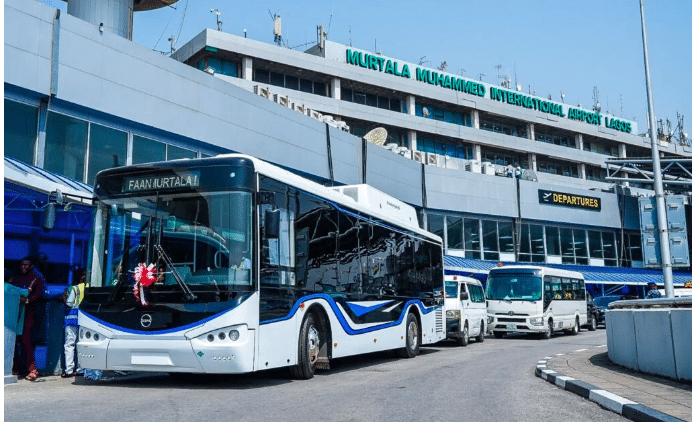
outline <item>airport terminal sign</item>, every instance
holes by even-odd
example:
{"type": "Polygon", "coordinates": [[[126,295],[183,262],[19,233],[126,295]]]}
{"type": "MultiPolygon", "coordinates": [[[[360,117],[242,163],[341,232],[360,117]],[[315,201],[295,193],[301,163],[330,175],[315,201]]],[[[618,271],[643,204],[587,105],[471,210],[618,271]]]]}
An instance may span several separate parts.
{"type": "Polygon", "coordinates": [[[601,202],[600,198],[579,195],[538,189],[539,203],[585,209],[596,211],[601,211],[601,202]]]}
{"type": "Polygon", "coordinates": [[[539,112],[578,121],[597,126],[603,126],[607,128],[626,133],[632,133],[632,126],[630,122],[604,116],[597,112],[593,112],[572,106],[565,112],[563,104],[541,99],[515,91],[492,87],[488,90],[485,84],[439,72],[427,68],[417,67],[412,71],[408,63],[396,61],[382,56],[350,49],[346,49],[346,63],[379,72],[407,79],[413,79],[419,82],[463,93],[485,98],[487,91],[491,100],[534,110],[539,112]]]}

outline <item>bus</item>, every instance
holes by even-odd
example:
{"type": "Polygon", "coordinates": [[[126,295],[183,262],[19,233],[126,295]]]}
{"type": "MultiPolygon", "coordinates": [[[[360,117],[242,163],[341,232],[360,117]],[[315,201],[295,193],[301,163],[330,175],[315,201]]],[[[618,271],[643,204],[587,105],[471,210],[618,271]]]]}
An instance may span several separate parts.
{"type": "Polygon", "coordinates": [[[94,190],[95,220],[87,267],[89,286],[80,305],[78,351],[82,368],[107,370],[182,373],[244,373],[286,366],[296,379],[312,379],[316,369],[328,369],[331,359],[385,350],[396,350],[401,357],[414,358],[422,345],[445,339],[443,258],[442,239],[420,228],[414,208],[366,185],[326,187],[251,156],[232,154],[209,158],[180,160],[110,169],[98,173],[94,190]]]}
{"type": "Polygon", "coordinates": [[[502,338],[505,334],[515,332],[538,333],[547,340],[560,330],[566,333],[579,334],[581,324],[585,324],[587,320],[587,308],[584,275],[578,272],[535,266],[503,266],[490,269],[487,281],[486,293],[489,328],[497,338],[502,338]]]}

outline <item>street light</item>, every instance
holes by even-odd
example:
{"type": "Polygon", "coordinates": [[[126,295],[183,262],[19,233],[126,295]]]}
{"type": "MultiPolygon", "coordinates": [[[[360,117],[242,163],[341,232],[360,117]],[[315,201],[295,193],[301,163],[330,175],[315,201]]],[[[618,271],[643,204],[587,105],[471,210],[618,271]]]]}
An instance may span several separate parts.
{"type": "Polygon", "coordinates": [[[670,298],[674,298],[672,267],[670,253],[669,236],[667,224],[666,208],[662,181],[660,159],[656,139],[656,125],[653,101],[652,87],[651,83],[645,22],[643,0],[640,0],[640,7],[645,73],[647,91],[649,126],[649,134],[651,142],[651,148],[654,179],[655,196],[659,234],[659,246],[666,297],[670,298]]]}

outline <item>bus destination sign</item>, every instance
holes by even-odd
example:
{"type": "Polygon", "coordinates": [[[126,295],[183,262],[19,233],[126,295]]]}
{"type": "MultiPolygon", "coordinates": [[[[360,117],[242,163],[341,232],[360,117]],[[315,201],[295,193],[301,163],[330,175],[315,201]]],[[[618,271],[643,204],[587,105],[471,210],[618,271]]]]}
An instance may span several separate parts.
{"type": "Polygon", "coordinates": [[[539,203],[571,207],[597,211],[601,211],[601,199],[596,197],[592,197],[573,194],[564,193],[538,189],[539,203]]]}
{"type": "Polygon", "coordinates": [[[125,178],[123,183],[122,192],[133,192],[168,189],[193,188],[200,186],[200,171],[192,171],[190,172],[182,172],[174,174],[158,175],[157,174],[134,177],[125,178]]]}

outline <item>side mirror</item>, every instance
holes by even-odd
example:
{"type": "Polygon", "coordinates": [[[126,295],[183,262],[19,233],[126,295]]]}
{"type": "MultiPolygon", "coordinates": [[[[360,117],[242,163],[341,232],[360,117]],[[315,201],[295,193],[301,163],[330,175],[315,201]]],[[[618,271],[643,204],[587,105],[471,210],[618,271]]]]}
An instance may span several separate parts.
{"type": "Polygon", "coordinates": [[[56,215],[56,208],[57,204],[54,202],[49,202],[44,209],[43,220],[42,225],[44,230],[49,231],[53,229],[55,225],[56,215]]]}
{"type": "Polygon", "coordinates": [[[275,239],[279,238],[280,228],[280,210],[265,210],[264,215],[264,234],[265,238],[270,239],[275,239]]]}
{"type": "Polygon", "coordinates": [[[469,300],[469,296],[468,292],[462,292],[460,295],[460,300],[469,300]]]}

